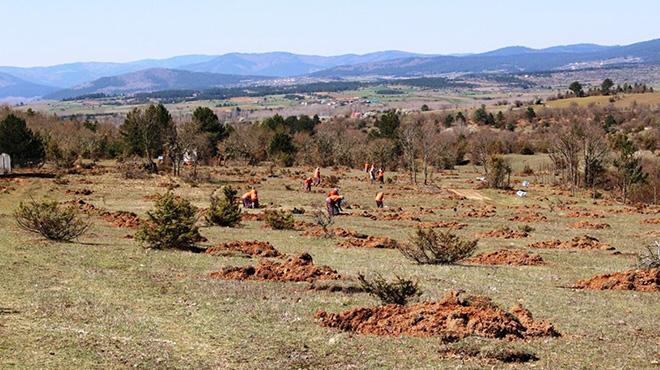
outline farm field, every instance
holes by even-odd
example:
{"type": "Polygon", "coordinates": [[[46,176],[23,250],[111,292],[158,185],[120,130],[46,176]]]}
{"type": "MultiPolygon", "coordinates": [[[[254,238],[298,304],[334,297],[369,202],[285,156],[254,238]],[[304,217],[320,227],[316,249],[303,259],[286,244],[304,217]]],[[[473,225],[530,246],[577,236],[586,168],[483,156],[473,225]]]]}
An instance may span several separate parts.
{"type": "MultiPolygon", "coordinates": [[[[0,179],[0,261],[4,277],[0,283],[0,368],[355,368],[506,368],[527,366],[447,354],[446,349],[476,348],[525,350],[539,357],[530,365],[539,368],[656,368],[660,362],[660,334],[658,330],[659,292],[574,289],[575,282],[597,275],[630,270],[645,246],[658,239],[659,207],[635,208],[621,205],[612,199],[591,199],[588,193],[573,193],[542,182],[545,177],[519,173],[527,163],[535,170],[548,160],[544,155],[512,156],[514,191],[478,189],[476,178],[482,176],[482,169],[470,165],[436,173],[432,185],[411,186],[405,173],[385,173],[391,181],[381,187],[369,183],[364,172],[346,168],[322,168],[323,176],[335,175],[346,201],[345,212],[330,226],[405,243],[419,225],[432,225],[467,238],[479,238],[477,255],[505,249],[541,256],[543,263],[535,266],[489,265],[465,261],[455,265],[416,265],[395,249],[345,247],[345,236],[326,237],[305,232],[331,187],[324,184],[308,193],[302,191],[302,178],[311,175],[312,168],[204,167],[209,180],[194,185],[163,175],[141,180],[124,179],[113,162],[103,162],[95,171],[55,178],[20,176],[0,179]],[[201,208],[209,207],[209,194],[226,183],[238,188],[240,194],[254,184],[265,209],[305,209],[304,215],[295,215],[299,230],[270,230],[254,215],[237,228],[201,226],[205,248],[232,241],[266,241],[288,257],[309,253],[315,265],[330,266],[342,279],[323,283],[340,287],[356,286],[357,275],[411,278],[418,281],[423,293],[419,301],[438,301],[449,291],[485,296],[506,310],[520,303],[538,320],[547,320],[562,336],[525,339],[491,339],[472,335],[453,344],[436,337],[362,335],[321,326],[315,316],[317,310],[336,313],[359,307],[378,307],[379,301],[365,293],[312,289],[311,283],[213,279],[210,274],[231,266],[256,265],[259,261],[279,259],[233,254],[212,255],[204,253],[145,250],[133,238],[135,226],[90,212],[92,230],[75,243],[48,242],[18,228],[12,214],[21,200],[45,198],[109,211],[128,211],[143,217],[153,206],[155,195],[171,190],[201,208]],[[589,235],[604,244],[591,249],[534,247],[534,243],[558,240],[563,242],[589,235]],[[373,201],[376,192],[385,191],[385,210],[377,210],[373,201]],[[523,180],[530,181],[527,198],[514,195],[523,180]],[[606,223],[601,229],[582,228],[606,223]]],[[[264,209],[245,211],[260,215],[264,209]]]]}

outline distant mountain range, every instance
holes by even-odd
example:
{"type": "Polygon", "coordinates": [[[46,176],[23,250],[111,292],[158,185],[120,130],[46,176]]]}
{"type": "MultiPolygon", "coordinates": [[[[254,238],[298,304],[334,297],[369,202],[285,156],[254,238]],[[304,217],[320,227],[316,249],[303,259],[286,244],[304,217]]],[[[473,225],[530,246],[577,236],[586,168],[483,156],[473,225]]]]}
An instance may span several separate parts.
{"type": "Polygon", "coordinates": [[[71,88],[58,91],[44,96],[45,99],[53,99],[57,100],[92,94],[103,94],[110,95],[129,94],[141,92],[150,92],[168,90],[193,90],[243,85],[269,79],[268,77],[195,72],[161,68],[152,68],[117,76],[105,77],[71,88]]]}
{"type": "Polygon", "coordinates": [[[164,59],[149,59],[126,63],[74,63],[43,67],[0,67],[0,99],[11,97],[37,97],[62,98],[96,93],[125,94],[162,90],[197,89],[226,86],[263,81],[269,78],[307,77],[321,79],[361,78],[373,76],[387,76],[398,77],[431,75],[455,72],[479,73],[488,72],[515,72],[591,68],[610,65],[637,64],[660,64],[660,39],[623,46],[604,46],[592,44],[581,44],[558,46],[542,49],[533,49],[521,46],[513,46],[478,54],[453,55],[449,56],[416,54],[400,51],[385,51],[361,55],[351,54],[332,56],[301,55],[283,52],[259,53],[232,53],[219,56],[201,55],[187,55],[164,59]]]}

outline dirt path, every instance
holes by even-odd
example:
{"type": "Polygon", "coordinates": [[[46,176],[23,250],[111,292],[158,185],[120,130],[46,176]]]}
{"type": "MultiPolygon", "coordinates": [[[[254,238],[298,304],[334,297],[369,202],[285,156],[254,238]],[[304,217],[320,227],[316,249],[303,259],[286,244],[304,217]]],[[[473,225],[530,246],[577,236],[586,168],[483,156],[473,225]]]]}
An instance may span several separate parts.
{"type": "Polygon", "coordinates": [[[464,197],[468,199],[482,201],[488,201],[493,200],[490,198],[485,196],[479,192],[475,190],[471,189],[447,189],[447,190],[460,196],[464,197]]]}

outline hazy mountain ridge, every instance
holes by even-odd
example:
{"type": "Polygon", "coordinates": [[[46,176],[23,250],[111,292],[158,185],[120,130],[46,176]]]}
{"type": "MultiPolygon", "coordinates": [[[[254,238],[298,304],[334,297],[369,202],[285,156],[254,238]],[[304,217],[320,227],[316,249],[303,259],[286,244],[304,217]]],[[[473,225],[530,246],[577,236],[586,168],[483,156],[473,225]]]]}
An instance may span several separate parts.
{"type": "Polygon", "coordinates": [[[48,99],[62,99],[91,94],[102,93],[110,95],[130,94],[140,92],[149,92],[167,90],[206,89],[216,87],[223,87],[249,83],[263,80],[269,78],[258,76],[244,76],[197,72],[160,68],[153,68],[120,75],[101,78],[69,89],[61,90],[44,97],[48,99]]]}
{"type": "Polygon", "coordinates": [[[30,98],[43,96],[58,90],[58,88],[54,87],[37,84],[18,78],[12,75],[0,72],[0,98],[8,98],[12,97],[21,98],[30,98]]]}

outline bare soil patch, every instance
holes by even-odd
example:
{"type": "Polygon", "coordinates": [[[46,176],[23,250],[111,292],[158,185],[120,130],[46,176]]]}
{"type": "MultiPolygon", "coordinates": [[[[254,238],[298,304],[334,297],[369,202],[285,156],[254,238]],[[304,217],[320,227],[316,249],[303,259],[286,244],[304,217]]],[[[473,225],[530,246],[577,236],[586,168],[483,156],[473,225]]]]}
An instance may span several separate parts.
{"type": "Polygon", "coordinates": [[[476,236],[480,238],[493,238],[514,239],[519,239],[528,237],[528,233],[524,231],[517,230],[513,230],[508,227],[504,227],[490,231],[476,234],[476,236]]]}
{"type": "MultiPolygon", "coordinates": [[[[337,227],[335,228],[329,228],[327,233],[332,236],[345,238],[349,238],[365,239],[369,237],[365,234],[359,233],[355,231],[337,227]]],[[[313,225],[303,230],[302,235],[306,236],[319,237],[325,237],[326,233],[321,226],[313,225]]]]}
{"type": "Polygon", "coordinates": [[[489,253],[485,253],[466,260],[468,263],[490,265],[503,265],[526,266],[535,266],[544,265],[545,263],[540,255],[531,254],[531,255],[524,251],[506,249],[502,249],[489,253]]]}
{"type": "Polygon", "coordinates": [[[644,224],[646,224],[655,225],[660,224],[660,218],[653,218],[649,219],[645,219],[641,222],[644,224]]]}
{"type": "Polygon", "coordinates": [[[75,200],[77,201],[67,202],[67,203],[76,205],[83,213],[92,216],[97,216],[119,228],[132,228],[134,229],[139,227],[141,222],[140,218],[135,213],[126,211],[110,211],[101,207],[97,207],[90,203],[88,203],[83,200],[75,200]]]}
{"type": "Polygon", "coordinates": [[[68,189],[64,192],[67,194],[72,195],[85,196],[90,195],[94,192],[90,189],[84,188],[82,189],[68,189]]]}
{"type": "Polygon", "coordinates": [[[576,249],[599,250],[615,250],[609,244],[601,242],[596,238],[588,235],[584,235],[582,236],[577,236],[568,241],[552,240],[536,242],[528,245],[531,248],[562,249],[576,249]]]}
{"type": "Polygon", "coordinates": [[[337,246],[345,248],[369,248],[392,249],[396,249],[399,243],[395,240],[387,237],[368,236],[365,240],[365,238],[361,239],[355,238],[344,240],[338,243],[337,246]]]}
{"type": "Polygon", "coordinates": [[[242,253],[249,256],[266,257],[279,257],[283,255],[276,248],[266,241],[258,241],[233,241],[219,244],[215,246],[211,247],[206,250],[206,253],[212,255],[230,255],[236,252],[242,253]]]}
{"type": "Polygon", "coordinates": [[[495,206],[486,206],[480,209],[475,209],[473,208],[468,211],[461,214],[460,217],[473,218],[489,218],[495,216],[497,212],[495,206]]]}
{"type": "Polygon", "coordinates": [[[660,269],[655,268],[648,270],[630,270],[623,272],[618,272],[595,276],[589,279],[580,280],[575,284],[575,288],[581,289],[602,290],[625,290],[649,292],[660,292],[660,269]]]}
{"type": "Polygon", "coordinates": [[[243,212],[241,215],[241,220],[244,221],[265,221],[265,215],[262,213],[251,213],[243,212]]]}
{"type": "Polygon", "coordinates": [[[534,223],[545,222],[548,220],[547,217],[538,212],[527,210],[519,210],[514,213],[514,216],[507,220],[517,222],[534,223]]]}
{"type": "Polygon", "coordinates": [[[216,279],[233,280],[279,281],[280,282],[311,282],[315,280],[333,280],[341,278],[337,271],[327,266],[320,266],[314,265],[312,258],[308,253],[289,258],[286,262],[277,262],[266,260],[260,261],[256,266],[238,267],[227,267],[220,271],[210,273],[209,277],[216,279]]]}
{"type": "Polygon", "coordinates": [[[612,227],[609,224],[605,223],[594,223],[587,221],[582,221],[574,223],[567,225],[571,228],[576,229],[590,229],[594,230],[601,229],[607,229],[612,227]]]}
{"type": "Polygon", "coordinates": [[[519,305],[508,312],[495,305],[488,297],[474,296],[461,299],[456,291],[450,291],[439,301],[414,304],[402,306],[393,304],[371,308],[356,308],[340,313],[330,313],[323,311],[318,311],[315,316],[321,326],[337,328],[342,330],[361,334],[395,336],[420,336],[425,337],[438,336],[448,341],[453,341],[473,335],[489,338],[499,338],[514,339],[549,336],[561,336],[549,322],[533,320],[531,313],[519,305]]]}

